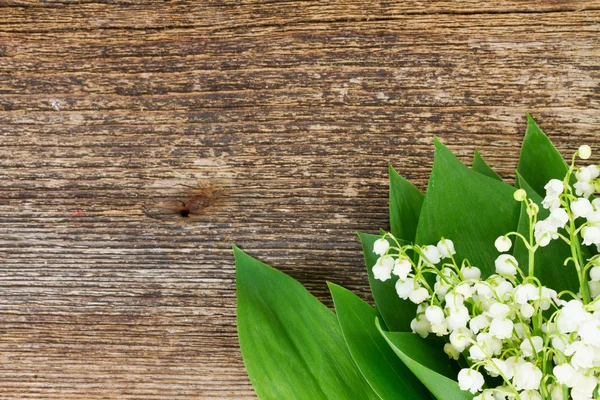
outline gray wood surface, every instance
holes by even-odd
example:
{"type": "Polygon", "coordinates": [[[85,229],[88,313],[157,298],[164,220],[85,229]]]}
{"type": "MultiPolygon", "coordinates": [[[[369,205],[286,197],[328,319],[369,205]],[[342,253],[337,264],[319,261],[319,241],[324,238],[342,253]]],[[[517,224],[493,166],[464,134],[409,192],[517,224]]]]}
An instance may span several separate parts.
{"type": "Polygon", "coordinates": [[[525,113],[530,111],[565,155],[585,142],[600,153],[600,1],[433,1],[411,2],[342,0],[337,2],[293,0],[285,1],[14,1],[0,0],[0,399],[254,399],[237,345],[232,243],[300,280],[329,306],[325,280],[336,282],[370,299],[356,232],[387,228],[387,163],[423,189],[432,163],[434,134],[468,163],[477,147],[492,166],[511,181],[525,127],[525,113]],[[190,216],[180,216],[186,206],[190,216]]]}

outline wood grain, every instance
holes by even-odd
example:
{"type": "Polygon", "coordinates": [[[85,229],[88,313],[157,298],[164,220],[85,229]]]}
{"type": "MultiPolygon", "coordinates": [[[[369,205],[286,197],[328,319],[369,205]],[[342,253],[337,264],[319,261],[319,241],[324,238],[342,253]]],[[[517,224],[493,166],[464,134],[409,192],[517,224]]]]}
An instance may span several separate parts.
{"type": "Polygon", "coordinates": [[[238,350],[235,316],[235,288],[232,243],[300,280],[330,307],[325,280],[340,284],[371,300],[355,230],[371,232],[388,227],[386,170],[388,161],[423,190],[432,164],[432,135],[437,135],[468,163],[476,147],[507,180],[512,181],[527,111],[533,114],[565,155],[585,142],[600,151],[600,1],[478,2],[474,1],[380,2],[358,1],[137,1],[0,1],[0,399],[255,399],[238,350]],[[191,209],[188,217],[180,216],[184,205],[191,209]]]}

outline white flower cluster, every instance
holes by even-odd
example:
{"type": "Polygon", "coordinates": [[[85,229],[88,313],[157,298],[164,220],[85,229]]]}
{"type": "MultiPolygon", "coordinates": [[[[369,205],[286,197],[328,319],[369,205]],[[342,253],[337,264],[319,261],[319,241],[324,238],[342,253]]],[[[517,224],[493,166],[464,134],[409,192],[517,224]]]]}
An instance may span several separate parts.
{"type": "MultiPolygon", "coordinates": [[[[458,385],[476,395],[475,400],[517,399],[590,400],[600,398],[600,256],[594,256],[585,264],[579,240],[585,245],[594,244],[600,248],[600,199],[589,199],[600,187],[596,180],[600,174],[599,166],[575,168],[574,159],[564,181],[552,180],[545,186],[546,195],[541,206],[551,211],[546,219],[537,221],[539,207],[520,189],[515,194],[515,200],[527,202],[531,241],[515,231],[499,237],[494,244],[500,254],[495,261],[495,274],[483,279],[481,270],[464,260],[459,267],[454,257],[456,253],[452,240],[442,238],[435,246],[401,245],[389,232],[374,243],[374,252],[380,256],[373,269],[374,278],[384,281],[398,276],[395,286],[398,296],[417,304],[417,314],[411,323],[412,330],[424,338],[431,334],[446,338],[444,350],[449,357],[458,360],[464,358],[469,366],[458,373],[458,385]],[[563,261],[573,263],[581,284],[579,294],[566,291],[559,293],[543,285],[533,274],[536,250],[559,238],[568,243],[573,251],[573,257],[563,261]],[[530,255],[527,273],[523,272],[516,258],[507,253],[512,247],[510,236],[515,236],[523,241],[530,255]],[[490,387],[490,377],[501,377],[501,386],[490,387]],[[569,183],[572,173],[578,179],[572,188],[569,183]]],[[[590,147],[582,146],[579,151],[580,158],[589,159],[590,147]]]]}

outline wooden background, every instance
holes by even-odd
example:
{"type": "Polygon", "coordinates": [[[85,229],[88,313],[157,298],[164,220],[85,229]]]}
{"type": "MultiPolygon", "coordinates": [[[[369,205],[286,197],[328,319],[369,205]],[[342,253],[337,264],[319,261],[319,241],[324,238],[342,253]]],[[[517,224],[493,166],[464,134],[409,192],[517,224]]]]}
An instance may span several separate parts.
{"type": "Polygon", "coordinates": [[[231,243],[296,277],[329,306],[326,279],[347,287],[370,299],[356,232],[388,228],[386,164],[391,161],[399,172],[424,189],[431,164],[433,135],[437,135],[469,163],[475,147],[511,182],[525,125],[525,113],[530,111],[565,155],[586,141],[600,152],[600,1],[417,1],[206,0],[0,1],[0,386],[0,399],[254,399],[238,349],[235,316],[235,284],[231,243]],[[191,213],[181,217],[183,203],[191,213]]]}

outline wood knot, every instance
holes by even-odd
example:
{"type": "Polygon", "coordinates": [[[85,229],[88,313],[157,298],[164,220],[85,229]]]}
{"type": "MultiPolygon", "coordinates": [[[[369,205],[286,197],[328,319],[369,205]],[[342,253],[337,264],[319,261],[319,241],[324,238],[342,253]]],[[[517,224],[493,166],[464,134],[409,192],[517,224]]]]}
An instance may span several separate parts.
{"type": "Polygon", "coordinates": [[[215,191],[213,187],[205,187],[203,188],[198,188],[198,191],[193,194],[184,201],[181,201],[182,206],[179,210],[179,216],[186,218],[193,214],[200,214],[205,209],[211,205],[217,197],[217,193],[215,191]]]}

